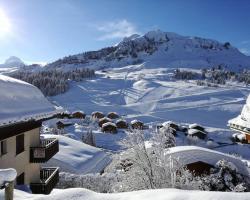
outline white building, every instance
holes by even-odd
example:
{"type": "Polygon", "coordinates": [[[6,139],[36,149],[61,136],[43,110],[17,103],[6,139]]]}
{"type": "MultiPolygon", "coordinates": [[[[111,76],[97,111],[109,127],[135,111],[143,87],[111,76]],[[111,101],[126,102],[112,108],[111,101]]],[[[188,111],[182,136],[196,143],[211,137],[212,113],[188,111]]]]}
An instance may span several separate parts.
{"type": "Polygon", "coordinates": [[[36,87],[25,82],[14,79],[6,76],[0,75],[0,169],[11,168],[16,169],[17,173],[16,185],[30,185],[32,192],[49,194],[58,181],[59,176],[57,167],[49,168],[41,168],[40,163],[46,162],[57,153],[59,149],[58,140],[54,139],[44,140],[40,140],[40,130],[43,120],[44,120],[54,117],[58,112],[55,108],[43,95],[36,87]]]}
{"type": "Polygon", "coordinates": [[[244,134],[246,139],[249,144],[250,142],[250,95],[249,95],[240,115],[235,118],[232,119],[228,121],[228,124],[231,129],[235,130],[244,134]]]}

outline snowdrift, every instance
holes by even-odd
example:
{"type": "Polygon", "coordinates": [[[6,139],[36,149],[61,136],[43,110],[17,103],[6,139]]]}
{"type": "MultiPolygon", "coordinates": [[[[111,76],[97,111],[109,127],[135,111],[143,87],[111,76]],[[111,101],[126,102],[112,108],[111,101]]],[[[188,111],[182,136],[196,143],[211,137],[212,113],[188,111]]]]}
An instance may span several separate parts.
{"type": "MultiPolygon", "coordinates": [[[[146,190],[136,191],[133,192],[115,193],[110,194],[98,193],[86,189],[78,188],[72,189],[63,189],[65,190],[54,189],[50,195],[34,195],[30,194],[17,190],[16,189],[14,195],[15,200],[48,200],[46,199],[55,200],[63,200],[61,199],[70,200],[80,200],[84,199],[89,200],[153,200],[201,200],[199,199],[206,200],[219,200],[223,199],[232,200],[249,200],[250,196],[250,193],[221,192],[194,191],[187,190],[171,189],[146,190]]],[[[0,200],[4,200],[3,193],[0,191],[0,200]]]]}
{"type": "Polygon", "coordinates": [[[102,150],[79,141],[60,135],[55,135],[45,134],[41,137],[50,138],[57,138],[59,141],[59,152],[52,158],[46,163],[46,166],[56,166],[60,167],[60,170],[66,172],[77,174],[98,173],[100,172],[110,163],[111,159],[109,155],[102,150]]]}

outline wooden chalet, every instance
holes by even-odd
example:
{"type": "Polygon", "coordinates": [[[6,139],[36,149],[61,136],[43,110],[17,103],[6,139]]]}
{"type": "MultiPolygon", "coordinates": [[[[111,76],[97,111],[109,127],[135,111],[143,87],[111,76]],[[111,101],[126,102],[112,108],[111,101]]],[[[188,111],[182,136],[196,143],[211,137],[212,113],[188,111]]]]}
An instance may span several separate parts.
{"type": "Polygon", "coordinates": [[[93,111],[91,115],[92,117],[93,118],[100,119],[106,116],[101,112],[97,111],[94,112],[93,111]]]}
{"type": "Polygon", "coordinates": [[[86,115],[83,111],[74,111],[76,112],[72,112],[71,118],[84,119],[85,119],[86,115]]]}
{"type": "Polygon", "coordinates": [[[111,119],[115,119],[119,118],[119,115],[115,112],[109,112],[107,115],[107,117],[111,119]]]}

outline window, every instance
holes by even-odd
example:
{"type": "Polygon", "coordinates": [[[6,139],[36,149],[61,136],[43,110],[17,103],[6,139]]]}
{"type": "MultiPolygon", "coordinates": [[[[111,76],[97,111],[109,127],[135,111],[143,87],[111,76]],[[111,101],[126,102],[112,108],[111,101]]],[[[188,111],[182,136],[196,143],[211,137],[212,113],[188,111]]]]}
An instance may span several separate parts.
{"type": "Polygon", "coordinates": [[[0,155],[3,155],[7,153],[7,141],[5,140],[3,141],[1,141],[0,146],[1,146],[1,150],[0,155]]]}
{"type": "Polygon", "coordinates": [[[3,155],[7,153],[7,141],[5,140],[0,142],[2,143],[0,144],[1,146],[1,155],[3,155]]]}
{"type": "Polygon", "coordinates": [[[24,151],[24,135],[23,134],[21,135],[16,136],[16,155],[17,155],[22,152],[24,151]]]}
{"type": "Polygon", "coordinates": [[[24,185],[25,180],[24,182],[25,178],[25,175],[23,171],[23,173],[18,176],[17,176],[16,180],[16,184],[19,185],[24,185]]]}

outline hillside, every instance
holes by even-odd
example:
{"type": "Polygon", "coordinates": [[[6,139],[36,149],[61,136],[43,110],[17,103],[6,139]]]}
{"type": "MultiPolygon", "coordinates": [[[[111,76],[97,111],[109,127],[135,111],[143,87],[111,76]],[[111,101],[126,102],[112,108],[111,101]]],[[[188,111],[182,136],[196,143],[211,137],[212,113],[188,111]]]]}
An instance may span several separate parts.
{"type": "Polygon", "coordinates": [[[123,39],[120,43],[115,46],[109,47],[96,51],[87,52],[75,55],[65,57],[47,65],[47,69],[62,69],[67,70],[81,67],[85,67],[97,69],[100,69],[112,67],[122,67],[133,64],[144,63],[145,66],[154,68],[155,67],[176,67],[201,68],[216,66],[221,65],[235,71],[245,68],[250,68],[250,57],[243,54],[236,48],[232,46],[229,42],[222,43],[215,40],[194,37],[182,36],[175,33],[165,32],[159,30],[155,31],[151,31],[142,36],[136,35],[136,34],[123,39]]]}
{"type": "Polygon", "coordinates": [[[146,122],[173,120],[179,122],[196,123],[200,123],[208,126],[215,127],[225,128],[229,119],[237,116],[245,102],[246,97],[250,92],[249,86],[229,84],[223,86],[217,87],[198,86],[194,81],[174,80],[170,79],[174,69],[157,68],[155,69],[149,69],[143,65],[134,65],[120,68],[109,68],[106,72],[100,71],[96,71],[97,77],[94,79],[81,82],[71,82],[70,86],[70,90],[63,94],[51,97],[51,100],[71,111],[79,109],[83,110],[87,113],[97,110],[107,113],[113,111],[123,114],[130,119],[138,118],[146,122]]]}

